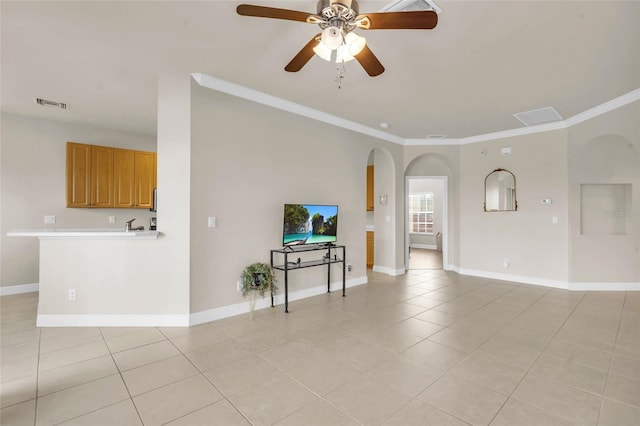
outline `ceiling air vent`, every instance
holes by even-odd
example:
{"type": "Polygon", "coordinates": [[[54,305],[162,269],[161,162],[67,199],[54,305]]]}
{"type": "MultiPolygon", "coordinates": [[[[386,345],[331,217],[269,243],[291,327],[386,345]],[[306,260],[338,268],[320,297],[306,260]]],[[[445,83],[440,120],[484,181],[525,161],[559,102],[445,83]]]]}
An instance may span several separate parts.
{"type": "Polygon", "coordinates": [[[65,103],[57,102],[48,100],[41,98],[36,98],[36,103],[39,105],[48,107],[61,109],[65,110],[68,109],[68,105],[65,103]]]}
{"type": "Polygon", "coordinates": [[[439,14],[443,10],[432,0],[395,0],[380,10],[383,12],[408,11],[419,11],[432,10],[439,14]]]}
{"type": "Polygon", "coordinates": [[[523,123],[527,126],[529,126],[563,120],[559,113],[552,106],[528,111],[513,114],[514,117],[523,123]]]}

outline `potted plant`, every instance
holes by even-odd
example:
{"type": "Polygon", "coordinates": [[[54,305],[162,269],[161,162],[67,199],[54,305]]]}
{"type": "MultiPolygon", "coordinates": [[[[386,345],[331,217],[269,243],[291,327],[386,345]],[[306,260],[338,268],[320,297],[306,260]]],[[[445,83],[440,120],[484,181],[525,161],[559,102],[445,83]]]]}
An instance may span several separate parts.
{"type": "Polygon", "coordinates": [[[247,294],[251,293],[252,297],[250,308],[251,312],[250,317],[252,316],[255,305],[255,296],[258,292],[262,298],[267,290],[274,294],[277,290],[275,283],[276,279],[274,270],[266,263],[257,262],[246,266],[241,275],[242,286],[241,290],[244,298],[247,294]]]}

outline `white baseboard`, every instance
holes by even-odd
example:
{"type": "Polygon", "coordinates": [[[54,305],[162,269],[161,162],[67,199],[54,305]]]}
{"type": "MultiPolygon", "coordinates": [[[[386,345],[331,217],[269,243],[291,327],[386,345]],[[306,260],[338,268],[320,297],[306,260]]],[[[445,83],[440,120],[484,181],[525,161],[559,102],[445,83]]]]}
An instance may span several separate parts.
{"type": "Polygon", "coordinates": [[[577,291],[640,291],[640,282],[574,282],[526,276],[507,274],[462,268],[449,264],[448,269],[464,275],[521,283],[577,291]]]}
{"type": "Polygon", "coordinates": [[[382,266],[377,265],[373,265],[372,271],[377,272],[384,273],[391,276],[397,276],[405,274],[406,270],[404,267],[400,269],[394,269],[382,266]]]}
{"type": "Polygon", "coordinates": [[[26,293],[35,292],[39,291],[39,286],[38,282],[33,284],[24,284],[20,285],[4,286],[0,287],[0,296],[19,294],[26,293]]]}
{"type": "MultiPolygon", "coordinates": [[[[250,312],[250,301],[246,301],[237,304],[224,306],[219,308],[193,313],[190,316],[190,325],[196,325],[221,319],[238,315],[245,314],[250,312]]],[[[297,291],[289,292],[288,298],[289,302],[299,300],[326,293],[327,289],[326,285],[323,285],[297,291]]],[[[259,310],[271,307],[271,299],[266,293],[264,298],[257,298],[255,305],[254,310],[259,310]]],[[[346,281],[345,287],[348,288],[368,283],[367,275],[361,277],[353,278],[346,281]]],[[[274,305],[284,305],[284,294],[276,294],[274,298],[274,305]]],[[[338,282],[333,282],[330,287],[332,292],[334,292],[342,290],[342,281],[338,282]]]]}
{"type": "Polygon", "coordinates": [[[582,291],[640,291],[640,282],[569,282],[569,290],[582,291]]]}
{"type": "Polygon", "coordinates": [[[411,248],[426,249],[433,250],[437,250],[437,245],[420,244],[412,243],[411,243],[411,248]]]}
{"type": "Polygon", "coordinates": [[[175,327],[182,327],[189,326],[189,317],[187,314],[163,315],[119,315],[37,315],[37,327],[175,327]]]}

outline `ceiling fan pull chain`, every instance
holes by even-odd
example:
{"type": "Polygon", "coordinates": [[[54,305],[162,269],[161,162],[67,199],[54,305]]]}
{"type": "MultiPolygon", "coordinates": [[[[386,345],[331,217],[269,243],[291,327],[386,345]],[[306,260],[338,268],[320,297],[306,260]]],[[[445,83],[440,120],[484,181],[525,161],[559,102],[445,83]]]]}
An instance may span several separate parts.
{"type": "Polygon", "coordinates": [[[345,71],[346,73],[346,68],[343,61],[337,66],[337,76],[335,80],[338,86],[338,89],[341,89],[342,81],[344,77],[345,71]]]}

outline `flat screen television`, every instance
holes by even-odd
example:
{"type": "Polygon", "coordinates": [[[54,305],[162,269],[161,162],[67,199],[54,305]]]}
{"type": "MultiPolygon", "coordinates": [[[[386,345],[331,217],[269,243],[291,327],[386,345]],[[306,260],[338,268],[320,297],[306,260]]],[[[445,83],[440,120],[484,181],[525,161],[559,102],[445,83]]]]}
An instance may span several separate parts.
{"type": "Polygon", "coordinates": [[[338,209],[337,205],[288,204],[284,204],[284,211],[283,238],[283,246],[290,246],[310,244],[320,244],[333,243],[337,242],[338,209]]]}

